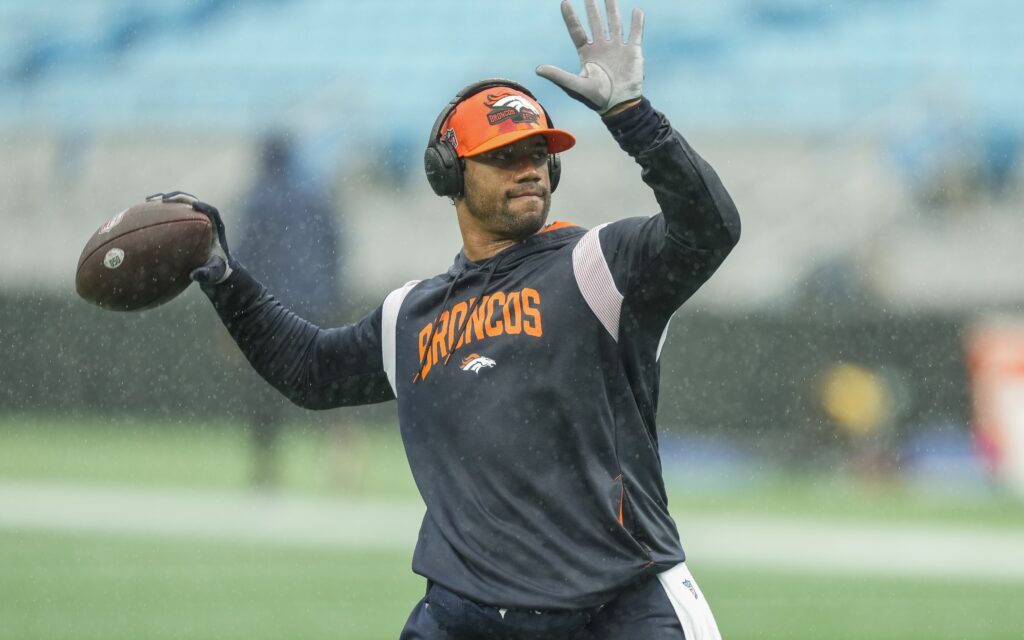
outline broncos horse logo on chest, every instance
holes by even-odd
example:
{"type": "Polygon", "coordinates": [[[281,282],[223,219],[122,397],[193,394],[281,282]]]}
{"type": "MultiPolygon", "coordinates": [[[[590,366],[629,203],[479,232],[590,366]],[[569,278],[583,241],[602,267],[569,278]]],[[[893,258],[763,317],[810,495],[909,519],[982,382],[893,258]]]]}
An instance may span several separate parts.
{"type": "Polygon", "coordinates": [[[478,374],[482,368],[492,368],[496,366],[496,363],[493,359],[474,353],[466,357],[461,363],[460,368],[464,371],[471,371],[478,374]]]}

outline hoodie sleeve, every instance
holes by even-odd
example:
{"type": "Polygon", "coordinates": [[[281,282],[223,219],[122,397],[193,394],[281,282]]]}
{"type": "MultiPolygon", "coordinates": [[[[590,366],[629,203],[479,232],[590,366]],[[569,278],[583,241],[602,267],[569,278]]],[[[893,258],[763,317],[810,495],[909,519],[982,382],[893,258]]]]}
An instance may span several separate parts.
{"type": "Polygon", "coordinates": [[[203,287],[228,331],[252,366],[262,377],[297,405],[310,409],[323,409],[381,402],[395,398],[384,370],[382,350],[382,306],[378,308],[358,322],[338,328],[323,329],[304,320],[283,307],[264,287],[243,268],[238,268],[227,281],[220,285],[203,287]]]}
{"type": "Polygon", "coordinates": [[[617,142],[641,166],[641,178],[653,191],[662,211],[651,218],[632,218],[618,221],[600,228],[599,242],[616,287],[632,311],[651,315],[656,324],[665,324],[674,311],[708,280],[739,240],[740,220],[735,206],[716,173],[658,111],[644,97],[639,105],[604,120],[617,142]]]}

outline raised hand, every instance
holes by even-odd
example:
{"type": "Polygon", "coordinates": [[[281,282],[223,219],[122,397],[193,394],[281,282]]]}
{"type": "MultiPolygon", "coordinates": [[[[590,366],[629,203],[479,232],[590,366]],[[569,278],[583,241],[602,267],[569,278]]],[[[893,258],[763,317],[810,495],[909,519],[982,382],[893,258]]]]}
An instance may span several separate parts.
{"type": "Polygon", "coordinates": [[[587,33],[577,16],[570,0],[562,0],[561,11],[572,41],[579,55],[581,70],[578,75],[550,65],[541,65],[536,70],[537,74],[555,83],[573,97],[599,113],[604,114],[621,104],[640,98],[643,84],[643,58],[641,46],[643,35],[643,11],[638,8],[633,9],[629,37],[625,40],[617,0],[606,0],[607,30],[602,20],[597,0],[584,0],[592,39],[588,39],[587,33]]]}

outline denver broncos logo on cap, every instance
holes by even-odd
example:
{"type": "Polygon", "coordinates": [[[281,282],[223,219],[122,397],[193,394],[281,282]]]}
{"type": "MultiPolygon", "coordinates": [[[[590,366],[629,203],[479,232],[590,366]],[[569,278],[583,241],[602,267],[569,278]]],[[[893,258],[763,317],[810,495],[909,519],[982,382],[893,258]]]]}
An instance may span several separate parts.
{"type": "Polygon", "coordinates": [[[489,87],[462,99],[449,114],[437,133],[439,139],[446,141],[456,152],[459,157],[473,157],[533,135],[543,135],[547,141],[549,153],[556,154],[567,150],[575,144],[575,138],[566,131],[551,127],[542,107],[527,94],[510,87],[489,87]]]}
{"type": "Polygon", "coordinates": [[[492,109],[487,115],[488,122],[492,125],[511,119],[513,123],[531,123],[539,121],[540,113],[529,103],[525,97],[517,94],[488,94],[487,99],[484,104],[492,109]]]}

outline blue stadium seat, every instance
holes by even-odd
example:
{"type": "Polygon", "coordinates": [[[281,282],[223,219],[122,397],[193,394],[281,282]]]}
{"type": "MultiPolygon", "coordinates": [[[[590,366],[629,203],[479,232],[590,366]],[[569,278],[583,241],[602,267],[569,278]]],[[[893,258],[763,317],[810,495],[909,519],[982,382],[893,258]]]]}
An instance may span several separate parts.
{"type": "MultiPolygon", "coordinates": [[[[116,0],[64,3],[59,13],[44,3],[8,0],[0,4],[0,126],[49,125],[111,128],[160,125],[256,130],[309,111],[336,112],[339,125],[354,135],[422,135],[439,106],[464,83],[491,75],[510,76],[533,85],[550,106],[568,104],[556,89],[534,78],[533,67],[543,61],[573,68],[576,60],[556,9],[543,16],[519,3],[467,3],[462,0],[347,0],[265,1],[243,3],[116,0]]],[[[851,126],[871,112],[912,96],[918,87],[938,78],[957,85],[981,115],[1019,125],[1024,108],[1024,83],[1005,80],[1024,76],[1024,45],[1015,25],[1024,24],[1024,2],[1013,0],[835,0],[725,0],[704,3],[673,0],[643,0],[648,16],[647,49],[650,94],[664,110],[684,114],[692,127],[755,126],[782,129],[813,130],[851,126]]]]}

